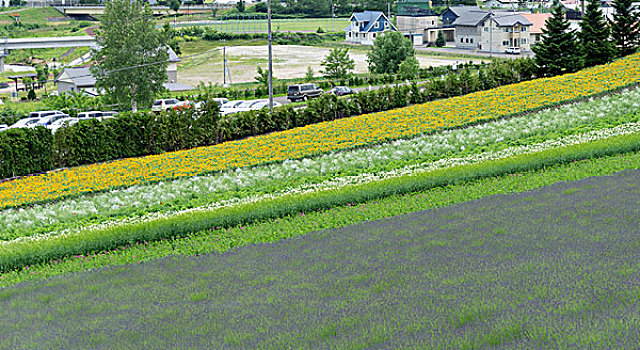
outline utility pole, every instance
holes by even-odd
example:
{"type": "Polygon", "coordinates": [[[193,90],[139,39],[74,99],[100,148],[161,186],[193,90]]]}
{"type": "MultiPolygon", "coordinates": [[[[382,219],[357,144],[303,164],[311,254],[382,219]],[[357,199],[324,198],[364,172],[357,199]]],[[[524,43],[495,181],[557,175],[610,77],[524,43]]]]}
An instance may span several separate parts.
{"type": "Polygon", "coordinates": [[[490,31],[489,29],[490,34],[489,53],[489,57],[492,58],[492,48],[493,44],[492,40],[492,36],[493,28],[492,30],[493,17],[493,13],[491,10],[490,15],[490,31]]]}
{"type": "Polygon", "coordinates": [[[273,79],[272,68],[272,43],[271,20],[271,0],[267,0],[267,13],[268,19],[267,23],[268,29],[268,82],[269,104],[269,108],[272,113],[273,110],[273,84],[272,77],[273,79]]]}
{"type": "Polygon", "coordinates": [[[232,84],[232,81],[227,62],[226,57],[226,42],[224,38],[223,40],[223,87],[227,87],[228,85],[226,81],[227,76],[227,74],[229,79],[229,83],[232,84]]]}
{"type": "Polygon", "coordinates": [[[331,7],[332,13],[331,11],[332,19],[332,32],[335,32],[335,28],[334,24],[335,20],[335,16],[334,12],[335,4],[332,3],[332,9],[331,7]]]}

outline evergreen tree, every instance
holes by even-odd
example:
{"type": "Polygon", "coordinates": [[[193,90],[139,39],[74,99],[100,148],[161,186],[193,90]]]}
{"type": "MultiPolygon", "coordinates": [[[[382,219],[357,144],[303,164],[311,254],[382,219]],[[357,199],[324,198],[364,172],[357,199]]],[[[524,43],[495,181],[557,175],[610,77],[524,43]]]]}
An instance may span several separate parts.
{"type": "Polygon", "coordinates": [[[444,47],[446,44],[446,42],[442,31],[440,30],[439,29],[435,45],[438,47],[444,47]]]}
{"type": "Polygon", "coordinates": [[[324,75],[328,78],[338,78],[336,79],[348,78],[355,66],[355,61],[351,59],[348,53],[348,48],[343,49],[338,47],[331,50],[330,52],[321,63],[324,68],[322,71],[324,75]]]}
{"type": "Polygon", "coordinates": [[[615,11],[611,25],[613,43],[616,47],[616,56],[621,57],[634,53],[640,44],[640,13],[633,6],[633,0],[614,0],[613,5],[615,11]]]}
{"type": "Polygon", "coordinates": [[[553,8],[551,17],[546,21],[546,25],[543,29],[542,41],[532,48],[535,53],[535,59],[541,76],[552,76],[576,71],[581,68],[579,52],[574,31],[569,31],[569,22],[565,18],[562,8],[559,3],[556,3],[553,8]]]}
{"type": "Polygon", "coordinates": [[[589,67],[610,62],[613,58],[615,53],[613,44],[610,40],[610,30],[599,7],[600,0],[589,0],[584,15],[580,24],[582,31],[578,34],[584,67],[589,67]]]}

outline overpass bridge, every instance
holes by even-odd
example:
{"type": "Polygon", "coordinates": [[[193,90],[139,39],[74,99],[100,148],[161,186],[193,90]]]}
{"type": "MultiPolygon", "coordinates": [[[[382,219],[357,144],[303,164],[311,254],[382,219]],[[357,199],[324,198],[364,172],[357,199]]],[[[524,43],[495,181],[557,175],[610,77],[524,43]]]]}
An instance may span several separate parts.
{"type": "Polygon", "coordinates": [[[80,47],[96,47],[97,44],[94,36],[69,36],[67,37],[54,37],[8,38],[0,39],[0,72],[4,71],[4,57],[8,56],[11,50],[28,49],[55,48],[80,47]]]}
{"type": "MultiPolygon", "coordinates": [[[[104,14],[105,6],[97,5],[76,5],[72,6],[56,6],[55,8],[60,12],[69,16],[90,15],[100,15],[104,14]]],[[[234,4],[230,3],[221,4],[217,3],[216,4],[204,5],[199,5],[181,6],[177,12],[182,14],[201,13],[210,13],[214,10],[223,9],[228,9],[234,7],[234,4]]],[[[167,6],[150,6],[151,9],[154,15],[162,15],[172,14],[176,13],[167,6]]]]}

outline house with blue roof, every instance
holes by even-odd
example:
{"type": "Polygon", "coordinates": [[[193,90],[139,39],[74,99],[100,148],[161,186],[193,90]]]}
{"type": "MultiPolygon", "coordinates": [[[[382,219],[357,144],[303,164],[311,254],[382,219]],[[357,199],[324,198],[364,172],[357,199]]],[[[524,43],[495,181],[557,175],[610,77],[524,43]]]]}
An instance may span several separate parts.
{"type": "Polygon", "coordinates": [[[345,43],[364,45],[373,45],[373,43],[377,37],[387,31],[397,31],[397,29],[390,20],[386,17],[384,13],[380,11],[365,11],[363,12],[353,13],[350,18],[351,25],[344,29],[345,33],[345,43]]]}

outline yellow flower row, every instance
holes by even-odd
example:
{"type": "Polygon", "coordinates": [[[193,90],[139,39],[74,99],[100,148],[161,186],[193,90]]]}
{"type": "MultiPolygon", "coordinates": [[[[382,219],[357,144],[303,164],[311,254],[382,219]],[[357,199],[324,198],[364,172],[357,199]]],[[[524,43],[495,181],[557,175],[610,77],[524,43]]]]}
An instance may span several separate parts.
{"type": "Polygon", "coordinates": [[[640,81],[640,55],[636,54],[609,64],[558,77],[539,79],[458,97],[435,101],[409,107],[316,124],[290,130],[207,147],[77,167],[41,175],[22,178],[0,184],[0,208],[21,205],[99,191],[180,177],[186,177],[211,172],[311,156],[316,154],[403,138],[485,119],[492,118],[614,89],[640,81]]]}

